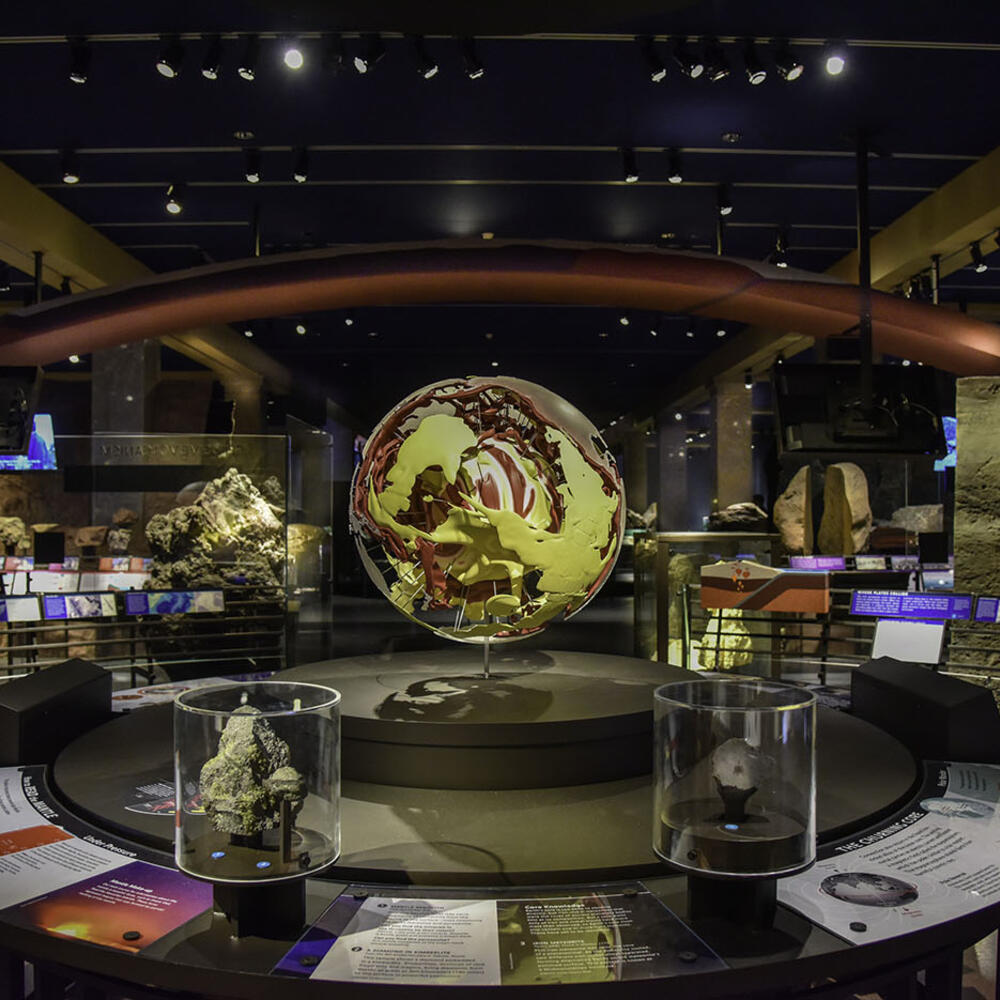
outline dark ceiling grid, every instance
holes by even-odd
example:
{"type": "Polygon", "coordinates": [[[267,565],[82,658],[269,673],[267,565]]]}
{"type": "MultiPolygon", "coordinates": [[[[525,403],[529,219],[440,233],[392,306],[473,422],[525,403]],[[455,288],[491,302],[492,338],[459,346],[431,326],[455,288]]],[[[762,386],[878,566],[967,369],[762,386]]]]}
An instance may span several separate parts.
{"type": "MultiPolygon", "coordinates": [[[[199,14],[197,28],[224,34],[220,80],[204,81],[199,72],[207,41],[187,35],[181,78],[164,81],[153,68],[163,28],[189,33],[184,11],[155,1],[140,8],[114,0],[84,12],[56,0],[45,11],[15,10],[5,23],[7,36],[51,34],[48,43],[0,39],[0,85],[35,79],[15,141],[0,140],[0,158],[157,272],[245,256],[250,251],[252,207],[260,203],[265,252],[495,232],[498,237],[563,238],[713,249],[717,183],[727,183],[735,209],[726,224],[725,252],[758,260],[768,257],[783,231],[793,265],[822,272],[854,246],[853,128],[868,126],[888,155],[871,160],[873,228],[888,225],[997,144],[984,128],[985,110],[966,96],[993,72],[996,24],[969,0],[959,0],[947,25],[937,12],[896,2],[882,5],[847,0],[829,9],[783,0],[761,7],[735,2],[616,5],[616,25],[590,16],[581,27],[619,34],[553,34],[519,39],[500,22],[475,33],[486,74],[480,81],[465,78],[456,42],[428,24],[426,50],[442,67],[434,80],[420,80],[408,42],[387,31],[387,55],[371,73],[331,76],[318,71],[320,13],[296,16],[296,6],[226,0],[199,14]],[[681,77],[666,38],[681,36],[722,38],[733,76],[717,85],[681,77]],[[94,43],[90,78],[82,88],[66,81],[67,34],[115,35],[94,43]],[[772,38],[791,36],[808,67],[802,80],[786,85],[774,77],[772,38]],[[822,40],[839,35],[851,40],[849,72],[834,82],[816,66],[822,40]],[[253,85],[236,79],[233,69],[243,35],[262,34],[260,71],[253,85]],[[739,39],[757,36],[771,78],[752,88],[743,75],[739,39]],[[279,67],[277,33],[298,33],[309,61],[300,75],[279,67]],[[650,34],[669,74],[662,85],[649,82],[634,37],[650,34]],[[83,177],[72,189],[59,181],[59,153],[76,147],[83,177]],[[167,184],[186,183],[185,212],[173,219],[162,211],[167,184]],[[261,149],[262,183],[250,186],[242,178],[243,148],[261,149]],[[635,147],[640,181],[623,184],[619,148],[635,147]],[[290,179],[295,148],[309,146],[309,178],[304,185],[290,179]],[[668,184],[666,148],[681,149],[685,183],[668,184]],[[909,42],[893,42],[903,23],[909,42]]],[[[482,308],[382,310],[374,339],[327,313],[309,318],[307,335],[282,320],[254,324],[255,341],[291,363],[324,367],[337,390],[360,401],[449,364],[491,366],[499,342],[483,345],[475,330],[508,323],[503,349],[546,379],[589,396],[650,390],[717,345],[716,331],[666,319],[661,336],[606,326],[599,311],[502,309],[503,320],[482,308]]],[[[943,281],[943,296],[996,299],[990,277],[966,266],[943,281]]],[[[405,27],[404,21],[366,24],[362,15],[350,27],[405,27]]],[[[349,59],[359,48],[354,32],[344,33],[349,59]]],[[[987,263],[996,245],[983,234],[987,263]]],[[[31,287],[23,274],[14,295],[31,287]]]]}

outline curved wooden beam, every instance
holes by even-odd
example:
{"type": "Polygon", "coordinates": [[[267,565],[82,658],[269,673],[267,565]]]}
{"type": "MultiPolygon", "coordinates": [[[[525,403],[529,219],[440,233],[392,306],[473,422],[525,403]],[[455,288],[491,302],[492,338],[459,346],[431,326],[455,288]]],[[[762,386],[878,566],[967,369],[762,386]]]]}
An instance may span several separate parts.
{"type": "MultiPolygon", "coordinates": [[[[749,323],[816,337],[836,336],[855,326],[859,311],[859,289],[820,276],[699,254],[585,244],[445,241],[437,244],[376,246],[360,251],[325,251],[266,257],[178,272],[111,289],[105,289],[14,312],[0,318],[0,364],[40,364],[126,342],[160,336],[199,325],[357,306],[462,302],[520,302],[609,306],[681,313],[749,323]]],[[[876,292],[872,296],[874,343],[877,350],[924,362],[961,375],[1000,373],[1000,328],[960,314],[876,292]]]]}

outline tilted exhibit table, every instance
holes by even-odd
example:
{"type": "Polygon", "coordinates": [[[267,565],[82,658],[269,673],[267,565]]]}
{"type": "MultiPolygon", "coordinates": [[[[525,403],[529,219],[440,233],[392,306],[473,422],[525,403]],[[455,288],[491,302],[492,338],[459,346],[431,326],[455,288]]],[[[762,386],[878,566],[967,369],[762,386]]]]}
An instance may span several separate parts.
{"type": "Polygon", "coordinates": [[[454,652],[332,661],[285,672],[281,678],[327,683],[344,693],[343,853],[337,865],[307,882],[307,918],[313,929],[302,939],[235,938],[211,908],[211,889],[171,869],[172,811],[163,804],[171,779],[171,707],[144,708],[95,729],[66,747],[48,778],[29,768],[21,778],[40,821],[70,837],[8,854],[8,860],[79,848],[91,853],[91,868],[51,888],[22,865],[26,888],[1,904],[0,996],[16,996],[17,955],[36,963],[45,1000],[70,978],[90,986],[97,996],[161,996],[163,991],[223,997],[401,996],[403,989],[434,993],[576,991],[684,997],[831,996],[908,982],[922,968],[930,997],[958,997],[962,949],[987,935],[1000,920],[1000,886],[983,855],[995,847],[998,769],[917,765],[897,741],[858,719],[826,709],[818,712],[818,816],[821,858],[811,871],[779,883],[777,917],[769,929],[735,924],[723,913],[690,915],[686,879],[672,874],[652,853],[650,780],[627,749],[648,739],[653,686],[688,675],[671,667],[623,658],[533,652],[496,657],[488,683],[454,652]],[[60,905],[82,901],[105,916],[92,925],[60,905]],[[400,784],[388,783],[392,760],[408,755],[400,784]],[[519,769],[536,787],[515,787],[508,777],[519,769]],[[122,914],[135,917],[135,928],[123,931],[122,914]],[[574,753],[585,773],[573,774],[574,753]],[[477,766],[461,768],[467,753],[477,766]]]}

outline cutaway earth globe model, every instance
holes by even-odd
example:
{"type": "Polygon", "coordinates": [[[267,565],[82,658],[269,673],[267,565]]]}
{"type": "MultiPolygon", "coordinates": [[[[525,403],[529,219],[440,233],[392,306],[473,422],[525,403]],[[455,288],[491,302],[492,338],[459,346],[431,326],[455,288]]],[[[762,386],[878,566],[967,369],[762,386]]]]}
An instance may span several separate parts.
{"type": "Polygon", "coordinates": [[[537,632],[553,619],[570,617],[586,605],[609,576],[619,552],[625,523],[625,493],[614,459],[596,428],[569,402],[539,385],[513,378],[469,377],[438,382],[412,393],[383,418],[367,442],[352,484],[351,526],[365,566],[376,585],[403,614],[443,636],[459,641],[514,640],[537,632]]]}

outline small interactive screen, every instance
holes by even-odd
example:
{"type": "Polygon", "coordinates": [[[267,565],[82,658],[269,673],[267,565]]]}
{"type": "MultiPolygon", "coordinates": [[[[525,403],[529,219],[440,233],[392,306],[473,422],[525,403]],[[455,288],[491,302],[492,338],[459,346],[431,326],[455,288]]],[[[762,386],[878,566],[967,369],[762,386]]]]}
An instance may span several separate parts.
{"type": "Polygon", "coordinates": [[[0,455],[0,471],[34,471],[53,470],[57,469],[52,419],[49,414],[34,414],[32,430],[26,454],[0,455]]]}

